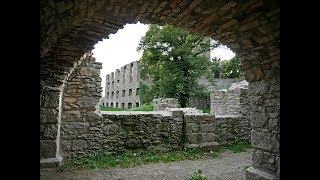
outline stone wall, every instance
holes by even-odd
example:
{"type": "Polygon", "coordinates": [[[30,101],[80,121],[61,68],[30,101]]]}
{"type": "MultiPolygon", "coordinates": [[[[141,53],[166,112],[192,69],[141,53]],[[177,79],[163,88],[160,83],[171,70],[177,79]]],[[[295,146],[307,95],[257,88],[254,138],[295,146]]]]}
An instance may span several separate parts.
{"type": "Polygon", "coordinates": [[[76,151],[88,146],[89,150],[91,148],[91,144],[86,144],[88,138],[95,136],[95,132],[90,130],[90,133],[85,134],[84,131],[92,123],[96,123],[97,117],[99,120],[99,115],[97,114],[97,110],[101,96],[102,89],[101,85],[100,70],[102,67],[102,63],[96,62],[92,56],[88,56],[88,57],[82,60],[81,64],[74,70],[67,83],[64,91],[63,98],[61,121],[60,144],[60,152],[63,157],[65,157],[67,151],[73,150],[76,151]]]}
{"type": "Polygon", "coordinates": [[[179,105],[178,100],[174,98],[160,98],[158,99],[153,99],[153,111],[156,111],[163,110],[168,107],[169,108],[177,108],[179,105]]]}
{"type": "Polygon", "coordinates": [[[166,111],[142,112],[102,112],[102,117],[97,115],[92,119],[87,118],[86,121],[74,123],[73,125],[66,126],[62,129],[65,139],[61,142],[63,151],[62,153],[65,158],[81,156],[99,150],[103,150],[112,154],[121,153],[129,149],[146,149],[157,152],[165,152],[175,150],[179,150],[183,148],[198,148],[213,149],[222,144],[231,143],[241,139],[245,139],[250,140],[250,124],[246,123],[240,117],[219,117],[215,118],[214,115],[204,114],[192,108],[167,108],[166,111]]]}
{"type": "Polygon", "coordinates": [[[240,116],[218,116],[214,117],[214,115],[204,114],[192,114],[188,113],[184,115],[185,123],[185,135],[186,139],[185,143],[185,147],[190,148],[209,148],[213,149],[221,145],[235,142],[241,140],[246,140],[250,141],[250,137],[251,127],[249,120],[240,116]]]}
{"type": "Polygon", "coordinates": [[[210,113],[218,116],[221,115],[226,115],[243,116],[250,117],[252,108],[250,104],[250,99],[248,95],[248,82],[244,81],[238,83],[234,83],[229,89],[217,90],[212,91],[210,95],[211,103],[211,109],[210,113]]]}

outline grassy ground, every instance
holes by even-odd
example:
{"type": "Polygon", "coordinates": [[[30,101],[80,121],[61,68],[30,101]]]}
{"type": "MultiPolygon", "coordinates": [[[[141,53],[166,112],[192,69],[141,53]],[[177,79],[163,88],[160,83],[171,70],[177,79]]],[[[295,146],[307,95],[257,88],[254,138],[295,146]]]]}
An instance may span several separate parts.
{"type": "Polygon", "coordinates": [[[100,111],[152,111],[153,109],[153,105],[151,104],[145,104],[141,105],[141,106],[129,109],[120,108],[116,108],[110,107],[100,106],[100,111]]]}
{"type": "Polygon", "coordinates": [[[228,144],[224,146],[225,148],[230,150],[234,152],[235,153],[243,152],[247,150],[245,149],[251,148],[251,146],[250,142],[242,140],[235,143],[229,144],[228,144]]]}
{"type": "Polygon", "coordinates": [[[132,167],[144,164],[162,162],[168,163],[169,162],[187,160],[194,160],[202,158],[214,158],[219,157],[221,152],[223,152],[226,148],[236,153],[245,151],[246,149],[250,148],[249,143],[244,141],[240,141],[229,145],[222,146],[219,150],[215,151],[203,151],[194,149],[190,149],[181,151],[174,151],[163,153],[157,153],[146,150],[129,150],[123,154],[111,155],[105,152],[100,151],[90,155],[86,156],[80,158],[72,159],[67,162],[58,169],[60,171],[67,171],[71,169],[93,169],[100,168],[123,167],[132,167]]]}

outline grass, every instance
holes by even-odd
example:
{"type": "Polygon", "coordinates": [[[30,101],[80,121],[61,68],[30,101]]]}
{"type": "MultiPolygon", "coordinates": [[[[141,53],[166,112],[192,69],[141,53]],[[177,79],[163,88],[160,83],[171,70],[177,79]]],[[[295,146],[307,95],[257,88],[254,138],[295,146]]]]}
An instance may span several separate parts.
{"type": "Polygon", "coordinates": [[[120,108],[116,108],[110,107],[100,106],[99,109],[100,107],[100,111],[126,111],[127,109],[120,108]]]}
{"type": "Polygon", "coordinates": [[[153,104],[144,104],[140,106],[135,108],[129,109],[127,110],[130,111],[153,111],[153,104]]]}
{"type": "Polygon", "coordinates": [[[90,155],[79,158],[73,159],[69,161],[63,165],[59,167],[58,171],[67,171],[71,169],[88,169],[105,168],[120,167],[124,168],[129,167],[133,167],[144,164],[163,162],[166,163],[177,161],[188,160],[194,160],[199,159],[205,157],[214,158],[218,157],[220,152],[206,152],[199,150],[190,149],[188,150],[178,151],[174,151],[163,153],[155,153],[150,151],[144,150],[131,150],[124,153],[123,154],[113,155],[108,154],[101,151],[90,155]]]}
{"type": "Polygon", "coordinates": [[[189,180],[208,180],[208,177],[203,174],[202,175],[202,170],[198,170],[198,171],[193,173],[193,175],[189,176],[191,177],[187,179],[189,180]]]}
{"type": "Polygon", "coordinates": [[[201,108],[199,109],[203,111],[203,113],[210,113],[210,108],[201,108]]]}
{"type": "Polygon", "coordinates": [[[249,141],[242,140],[231,144],[228,144],[224,146],[225,148],[230,150],[234,152],[235,153],[244,152],[249,148],[251,148],[251,145],[249,141]]]}
{"type": "Polygon", "coordinates": [[[141,105],[141,106],[129,109],[119,108],[108,107],[102,106],[99,107],[100,111],[153,111],[153,105],[151,104],[145,104],[141,105]]]}

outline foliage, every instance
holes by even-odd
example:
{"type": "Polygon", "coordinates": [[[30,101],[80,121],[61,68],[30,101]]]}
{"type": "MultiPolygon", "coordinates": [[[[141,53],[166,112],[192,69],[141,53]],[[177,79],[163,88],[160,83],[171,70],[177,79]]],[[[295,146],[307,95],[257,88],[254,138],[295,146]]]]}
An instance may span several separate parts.
{"type": "Polygon", "coordinates": [[[203,175],[201,170],[196,171],[198,172],[194,172],[193,176],[192,174],[191,177],[187,180],[208,180],[208,176],[207,178],[204,174],[203,175]]]}
{"type": "Polygon", "coordinates": [[[224,147],[234,152],[235,153],[244,152],[249,148],[251,148],[251,145],[249,141],[242,140],[231,144],[224,145],[226,146],[224,147]]]}
{"type": "Polygon", "coordinates": [[[241,76],[242,72],[240,68],[240,61],[237,56],[235,56],[229,60],[221,61],[220,59],[216,59],[216,58],[212,60],[211,69],[212,76],[215,78],[238,78],[241,76]]]}
{"type": "Polygon", "coordinates": [[[143,51],[143,54],[140,60],[141,76],[143,78],[150,76],[152,79],[152,84],[148,85],[142,83],[143,88],[142,95],[143,102],[149,102],[155,98],[177,98],[182,108],[186,107],[189,96],[195,96],[204,94],[206,90],[205,87],[197,84],[196,79],[204,75],[210,74],[210,60],[208,57],[210,50],[217,47],[220,44],[211,42],[210,39],[200,35],[191,34],[189,31],[181,29],[168,25],[162,27],[155,25],[151,25],[145,36],[141,38],[137,51],[143,51]]]}
{"type": "Polygon", "coordinates": [[[210,108],[198,108],[204,112],[202,113],[210,113],[210,108]]]}
{"type": "Polygon", "coordinates": [[[236,56],[232,58],[224,64],[224,73],[225,77],[232,78],[239,78],[240,74],[240,62],[239,60],[236,56]]]}
{"type": "Polygon", "coordinates": [[[211,151],[210,154],[202,152],[203,151],[192,149],[180,151],[174,151],[163,153],[157,153],[147,150],[129,150],[122,154],[112,154],[101,151],[94,153],[90,155],[79,158],[72,159],[68,165],[77,168],[93,169],[98,168],[124,167],[132,167],[144,164],[162,162],[168,163],[169,162],[187,160],[193,160],[202,158],[206,157],[207,158],[215,158],[219,156],[212,156],[211,151]]]}

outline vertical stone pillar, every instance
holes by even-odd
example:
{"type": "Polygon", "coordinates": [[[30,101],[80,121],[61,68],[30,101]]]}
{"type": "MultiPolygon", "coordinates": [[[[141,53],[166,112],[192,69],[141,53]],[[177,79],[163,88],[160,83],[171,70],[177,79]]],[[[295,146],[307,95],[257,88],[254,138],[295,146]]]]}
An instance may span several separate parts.
{"type": "Polygon", "coordinates": [[[59,131],[59,110],[60,106],[59,101],[61,94],[60,90],[58,88],[42,87],[40,93],[40,163],[41,167],[45,167],[56,166],[60,165],[62,159],[59,155],[59,151],[58,147],[59,143],[58,137],[59,131]]]}
{"type": "MultiPolygon", "coordinates": [[[[279,60],[279,54],[273,53],[275,58],[260,60],[260,64],[256,65],[244,70],[247,81],[249,81],[249,95],[251,99],[250,101],[252,108],[251,123],[252,127],[251,138],[251,143],[253,150],[252,159],[253,163],[251,167],[246,170],[246,177],[248,180],[255,179],[280,179],[280,78],[279,71],[280,67],[279,60]]],[[[277,50],[277,46],[269,46],[275,48],[270,51],[280,52],[277,50]]],[[[245,61],[243,64],[247,64],[245,61]]]]}

